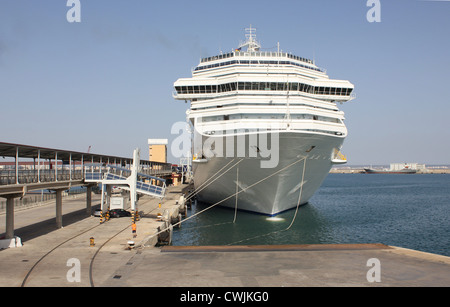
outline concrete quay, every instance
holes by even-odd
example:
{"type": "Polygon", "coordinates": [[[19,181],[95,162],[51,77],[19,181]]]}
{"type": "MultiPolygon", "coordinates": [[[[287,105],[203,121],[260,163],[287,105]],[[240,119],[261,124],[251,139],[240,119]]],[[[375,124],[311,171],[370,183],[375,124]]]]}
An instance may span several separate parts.
{"type": "MultiPolygon", "coordinates": [[[[108,277],[135,251],[129,249],[129,241],[134,241],[136,246],[145,246],[151,249],[158,241],[158,227],[163,230],[166,222],[157,216],[165,213],[174,220],[178,219],[179,207],[176,203],[186,185],[167,188],[166,196],[162,201],[145,196],[140,198],[138,204],[138,209],[140,213],[140,220],[136,222],[137,228],[137,236],[133,238],[130,217],[114,218],[100,224],[100,218],[86,215],[85,210],[85,198],[79,198],[64,202],[63,211],[63,228],[56,229],[54,214],[54,202],[44,206],[36,207],[16,212],[17,227],[16,234],[22,238],[22,247],[4,249],[0,251],[0,287],[41,286],[55,287],[66,286],[94,286],[101,285],[104,279],[108,277]],[[81,281],[72,283],[67,280],[68,262],[75,259],[80,265],[81,281]],[[90,245],[92,237],[94,241],[94,246],[90,245]]],[[[93,199],[94,203],[99,200],[97,195],[93,199]]],[[[4,218],[0,224],[4,228],[4,218]]],[[[99,207],[98,203],[93,208],[99,207]]]]}
{"type": "MultiPolygon", "coordinates": [[[[176,202],[186,186],[169,187],[160,209],[158,199],[143,197],[139,199],[138,210],[144,212],[137,223],[137,238],[132,237],[130,217],[118,218],[99,224],[99,218],[90,216],[71,223],[64,223],[64,227],[23,241],[23,247],[0,250],[0,286],[5,287],[93,287],[215,287],[213,291],[221,291],[227,287],[414,287],[450,287],[450,257],[441,256],[382,244],[329,244],[307,245],[211,246],[155,246],[158,228],[164,226],[164,221],[157,217],[159,212],[163,216],[165,209],[176,220],[178,206],[176,202]],[[131,240],[140,246],[129,250],[127,242],[131,240]],[[78,268],[78,280],[74,278],[74,269],[78,268]],[[95,246],[90,246],[90,237],[94,238],[95,246]]],[[[23,213],[40,209],[35,208],[19,212],[18,221],[23,213]]],[[[79,206],[84,210],[85,201],[81,198],[79,206]]],[[[179,297],[174,294],[172,300],[179,301],[179,297]]]]}

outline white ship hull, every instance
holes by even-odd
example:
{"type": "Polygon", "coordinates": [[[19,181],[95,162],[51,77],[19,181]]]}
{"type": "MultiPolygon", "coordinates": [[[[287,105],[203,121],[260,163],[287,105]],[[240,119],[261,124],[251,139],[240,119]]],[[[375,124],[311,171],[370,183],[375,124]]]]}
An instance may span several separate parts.
{"type": "Polygon", "coordinates": [[[318,134],[312,134],[286,131],[279,133],[279,154],[278,165],[273,168],[261,168],[261,160],[268,160],[260,157],[253,158],[249,157],[213,157],[209,159],[193,160],[194,181],[195,189],[200,191],[197,196],[199,200],[206,203],[235,208],[236,204],[236,191],[241,191],[237,196],[237,209],[250,211],[270,215],[274,215],[295,207],[299,204],[306,204],[320,186],[328,174],[332,166],[335,149],[342,146],[344,138],[318,134]],[[303,176],[303,166],[305,166],[305,171],[303,176]],[[304,184],[301,191],[302,179],[304,184]]]}

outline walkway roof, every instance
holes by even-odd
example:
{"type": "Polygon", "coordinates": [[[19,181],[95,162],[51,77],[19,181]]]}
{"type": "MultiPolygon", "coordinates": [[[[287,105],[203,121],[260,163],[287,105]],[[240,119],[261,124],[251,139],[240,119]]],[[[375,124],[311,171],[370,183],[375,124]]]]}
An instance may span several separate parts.
{"type": "MultiPolygon", "coordinates": [[[[109,163],[120,163],[120,161],[127,163],[132,163],[134,158],[89,153],[85,152],[81,152],[59,149],[41,147],[10,143],[0,142],[0,157],[16,157],[16,150],[18,147],[18,154],[19,158],[38,158],[39,155],[41,159],[55,159],[56,152],[58,160],[67,161],[71,158],[72,161],[79,161],[83,160],[87,163],[92,162],[98,162],[107,163],[109,158],[109,163]]],[[[160,164],[164,164],[166,163],[154,162],[141,159],[141,164],[160,164]]]]}

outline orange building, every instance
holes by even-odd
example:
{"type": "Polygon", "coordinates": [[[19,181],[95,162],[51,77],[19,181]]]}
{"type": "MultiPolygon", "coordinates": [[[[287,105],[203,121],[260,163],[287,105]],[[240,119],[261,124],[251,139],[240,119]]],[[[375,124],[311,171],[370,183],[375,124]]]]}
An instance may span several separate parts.
{"type": "Polygon", "coordinates": [[[167,149],[168,139],[148,139],[149,151],[149,160],[151,161],[158,162],[167,163],[167,149]]]}

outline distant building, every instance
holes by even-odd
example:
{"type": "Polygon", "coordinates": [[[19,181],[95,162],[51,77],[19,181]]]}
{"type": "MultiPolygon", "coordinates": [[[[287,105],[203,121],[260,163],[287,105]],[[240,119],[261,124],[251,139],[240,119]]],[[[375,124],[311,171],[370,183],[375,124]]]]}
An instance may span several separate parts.
{"type": "Polygon", "coordinates": [[[168,139],[148,139],[149,151],[149,160],[154,162],[158,162],[167,163],[167,149],[168,139]]]}

